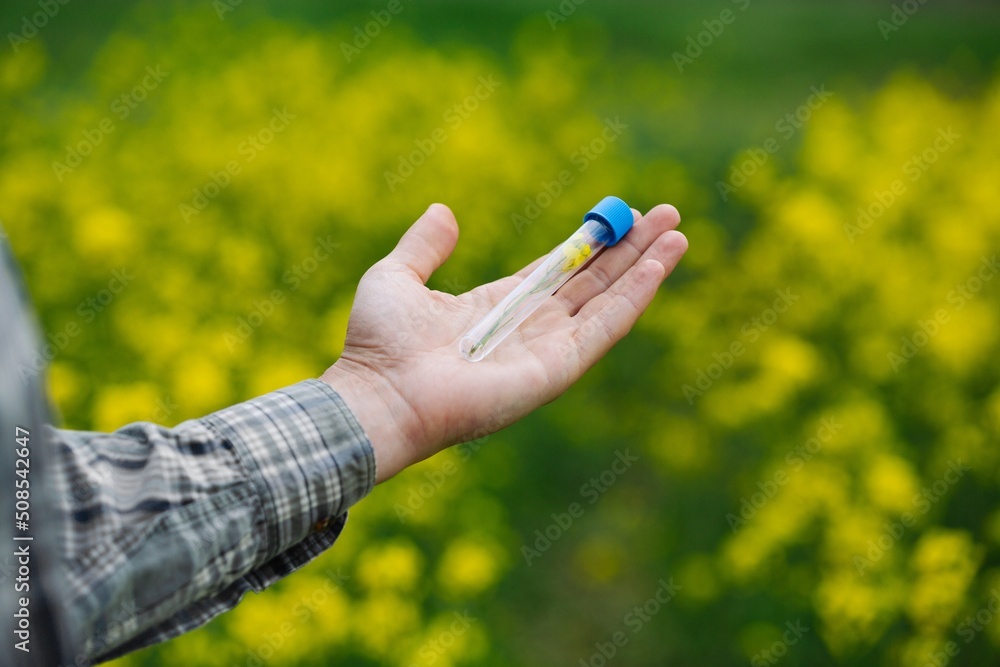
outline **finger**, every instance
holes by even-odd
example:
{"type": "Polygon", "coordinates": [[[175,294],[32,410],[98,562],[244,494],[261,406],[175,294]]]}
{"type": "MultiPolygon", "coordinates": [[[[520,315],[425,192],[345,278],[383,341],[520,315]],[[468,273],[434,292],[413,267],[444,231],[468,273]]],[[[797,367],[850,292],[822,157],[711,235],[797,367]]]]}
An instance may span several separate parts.
{"type": "Polygon", "coordinates": [[[609,290],[593,299],[585,305],[574,319],[579,319],[580,323],[572,336],[577,347],[581,370],[589,368],[629,331],[652,300],[660,284],[674,269],[687,248],[687,240],[680,232],[670,231],[661,236],[664,241],[657,241],[636,265],[627,271],[609,290]]]}
{"type": "Polygon", "coordinates": [[[432,204],[418,220],[407,230],[391,253],[384,260],[410,269],[422,283],[426,283],[432,273],[446,261],[453,251],[457,242],[459,230],[454,215],[448,207],[442,204],[432,204]]]}
{"type": "MultiPolygon", "coordinates": [[[[522,278],[522,279],[526,277],[533,271],[561,244],[559,244],[551,249],[548,253],[537,258],[514,274],[512,275],[522,278]]],[[[642,218],[641,213],[635,209],[631,209],[635,223],[642,218]]]]}
{"type": "MultiPolygon", "coordinates": [[[[547,253],[537,258],[527,265],[522,268],[511,276],[505,277],[483,286],[483,290],[493,306],[496,304],[537,268],[548,256],[560,246],[558,244],[547,253]]],[[[634,220],[638,221],[642,217],[639,211],[631,208],[634,220]]]]}
{"type": "Polygon", "coordinates": [[[618,245],[606,250],[572,279],[556,294],[571,315],[575,314],[585,303],[605,291],[642,257],[652,244],[666,232],[675,229],[681,220],[679,214],[673,206],[662,204],[649,211],[647,215],[636,221],[633,227],[618,245]]]}

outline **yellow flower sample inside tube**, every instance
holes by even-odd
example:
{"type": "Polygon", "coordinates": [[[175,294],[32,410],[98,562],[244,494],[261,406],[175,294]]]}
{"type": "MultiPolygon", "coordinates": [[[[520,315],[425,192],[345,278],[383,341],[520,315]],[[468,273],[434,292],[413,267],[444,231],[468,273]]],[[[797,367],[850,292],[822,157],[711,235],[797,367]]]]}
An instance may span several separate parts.
{"type": "Polygon", "coordinates": [[[632,228],[633,216],[630,208],[622,199],[608,195],[596,205],[583,217],[583,225],[558,247],[529,275],[460,340],[459,350],[463,357],[474,362],[483,359],[553,294],[605,247],[615,245],[632,228]]]}

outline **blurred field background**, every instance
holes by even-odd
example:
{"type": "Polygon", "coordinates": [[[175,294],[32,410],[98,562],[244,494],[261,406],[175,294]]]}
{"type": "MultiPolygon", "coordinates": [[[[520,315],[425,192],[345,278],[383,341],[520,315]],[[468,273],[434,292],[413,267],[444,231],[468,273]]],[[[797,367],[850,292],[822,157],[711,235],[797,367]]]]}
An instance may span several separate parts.
{"type": "Polygon", "coordinates": [[[121,659],[116,665],[842,665],[988,665],[1000,660],[1000,282],[995,261],[1000,239],[1000,7],[990,2],[714,2],[710,3],[402,0],[391,15],[388,2],[111,2],[63,5],[27,38],[41,3],[7,2],[0,9],[0,219],[21,265],[49,342],[51,395],[69,428],[112,429],[135,419],[173,424],[322,372],[338,355],[356,280],[432,201],[452,205],[463,231],[457,252],[430,285],[454,293],[515,270],[565,237],[588,207],[611,192],[644,210],[663,200],[678,206],[692,249],[634,333],[567,395],[509,429],[446,452],[379,488],[355,509],[338,545],[311,566],[193,634],[121,659]],[[639,460],[619,474],[611,464],[626,454],[639,460]],[[573,502],[584,511],[565,526],[573,502]]]}

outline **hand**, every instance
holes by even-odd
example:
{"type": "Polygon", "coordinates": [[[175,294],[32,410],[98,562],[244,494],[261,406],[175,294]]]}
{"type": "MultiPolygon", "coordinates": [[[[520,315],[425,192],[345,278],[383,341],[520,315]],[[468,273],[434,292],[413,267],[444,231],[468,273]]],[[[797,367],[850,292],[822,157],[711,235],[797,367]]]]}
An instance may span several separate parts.
{"type": "Polygon", "coordinates": [[[426,280],[452,254],[458,238],[458,226],[450,208],[435,203],[408,229],[392,252],[366,272],[359,284],[350,316],[343,354],[321,377],[345,399],[375,448],[377,483],[453,444],[499,430],[560,395],[630,330],[687,249],[687,239],[674,229],[681,220],[675,208],[661,204],[642,217],[633,209],[637,221],[627,236],[584,268],[481,362],[467,362],[458,351],[460,338],[535,267],[540,259],[516,273],[458,296],[426,289],[426,280]]]}

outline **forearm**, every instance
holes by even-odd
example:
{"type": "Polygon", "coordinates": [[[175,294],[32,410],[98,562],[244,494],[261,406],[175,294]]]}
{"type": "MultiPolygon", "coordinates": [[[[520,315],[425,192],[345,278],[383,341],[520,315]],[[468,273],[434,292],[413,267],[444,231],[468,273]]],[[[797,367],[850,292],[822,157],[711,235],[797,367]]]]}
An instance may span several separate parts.
{"type": "Polygon", "coordinates": [[[86,656],[102,660],[191,630],[238,603],[247,590],[259,591],[321,553],[338,537],[349,507],[370,491],[374,481],[374,457],[365,435],[343,402],[327,385],[313,379],[169,429],[145,423],[133,424],[112,434],[51,431],[62,452],[59,474],[63,487],[67,582],[66,601],[86,656]]]}

